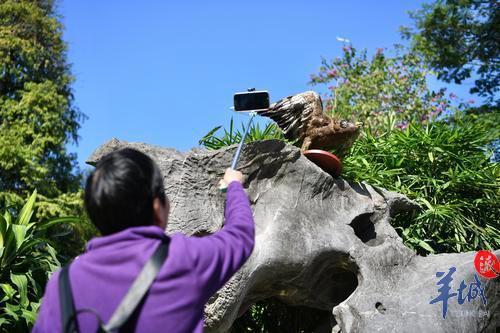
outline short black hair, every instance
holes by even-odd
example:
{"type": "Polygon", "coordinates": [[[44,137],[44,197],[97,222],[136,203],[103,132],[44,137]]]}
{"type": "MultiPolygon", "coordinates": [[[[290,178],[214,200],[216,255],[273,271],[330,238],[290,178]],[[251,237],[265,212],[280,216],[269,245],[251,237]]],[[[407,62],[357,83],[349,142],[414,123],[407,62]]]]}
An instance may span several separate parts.
{"type": "Polygon", "coordinates": [[[153,224],[153,200],[158,197],[163,204],[167,203],[163,185],[163,178],[157,164],[147,155],[137,150],[129,148],[124,148],[105,155],[97,164],[95,169],[89,176],[86,182],[84,201],[86,209],[91,220],[103,235],[107,235],[124,230],[129,227],[151,225],[153,224]]]}

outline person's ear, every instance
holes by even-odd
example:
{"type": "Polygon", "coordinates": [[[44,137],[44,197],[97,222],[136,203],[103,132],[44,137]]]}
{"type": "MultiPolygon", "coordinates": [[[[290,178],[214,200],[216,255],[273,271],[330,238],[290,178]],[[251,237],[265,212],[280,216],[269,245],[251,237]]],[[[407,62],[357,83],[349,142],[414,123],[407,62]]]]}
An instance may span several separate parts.
{"type": "Polygon", "coordinates": [[[156,225],[164,229],[166,228],[169,210],[169,204],[167,200],[165,204],[162,204],[161,200],[159,198],[155,198],[153,202],[153,221],[154,225],[156,225]]]}

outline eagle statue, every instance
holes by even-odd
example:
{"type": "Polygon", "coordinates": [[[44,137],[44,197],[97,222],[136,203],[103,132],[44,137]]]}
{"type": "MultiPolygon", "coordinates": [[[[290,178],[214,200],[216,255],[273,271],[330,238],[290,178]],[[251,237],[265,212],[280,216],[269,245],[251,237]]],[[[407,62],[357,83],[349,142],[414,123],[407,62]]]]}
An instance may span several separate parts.
{"type": "Polygon", "coordinates": [[[327,115],[323,111],[323,107],[321,98],[316,92],[308,91],[284,98],[273,104],[267,110],[257,111],[257,114],[271,118],[282,130],[286,139],[291,140],[297,140],[301,145],[302,152],[312,149],[330,150],[334,149],[338,152],[343,153],[352,145],[359,134],[359,130],[361,123],[354,124],[346,120],[333,118],[327,115]]]}

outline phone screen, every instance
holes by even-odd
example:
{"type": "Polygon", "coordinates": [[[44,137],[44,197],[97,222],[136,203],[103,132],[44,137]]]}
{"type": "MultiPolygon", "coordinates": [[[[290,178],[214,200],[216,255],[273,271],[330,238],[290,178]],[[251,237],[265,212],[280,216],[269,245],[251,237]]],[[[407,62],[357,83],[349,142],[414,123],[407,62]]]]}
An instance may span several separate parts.
{"type": "Polygon", "coordinates": [[[254,92],[236,93],[234,96],[234,105],[235,111],[247,111],[265,109],[269,109],[269,93],[266,91],[258,91],[254,92]]]}

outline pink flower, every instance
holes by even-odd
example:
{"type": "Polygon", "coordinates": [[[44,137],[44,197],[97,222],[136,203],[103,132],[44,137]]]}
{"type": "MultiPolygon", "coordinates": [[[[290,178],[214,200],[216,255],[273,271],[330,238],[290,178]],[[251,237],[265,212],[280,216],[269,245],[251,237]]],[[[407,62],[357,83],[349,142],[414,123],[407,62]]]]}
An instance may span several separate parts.
{"type": "Polygon", "coordinates": [[[470,99],[468,102],[468,104],[474,104],[475,102],[475,100],[474,99],[470,99]]]}
{"type": "Polygon", "coordinates": [[[402,130],[404,130],[409,127],[407,126],[409,125],[407,121],[404,121],[396,125],[396,127],[402,130]]]}
{"type": "Polygon", "coordinates": [[[327,72],[327,73],[329,77],[335,77],[337,75],[337,71],[334,69],[330,70],[327,72]]]}
{"type": "Polygon", "coordinates": [[[449,94],[449,98],[452,99],[458,98],[457,97],[457,95],[452,92],[449,94]]]}
{"type": "Polygon", "coordinates": [[[431,111],[430,114],[431,117],[433,117],[440,114],[441,112],[442,114],[443,109],[441,107],[437,107],[435,111],[431,111]]]}

